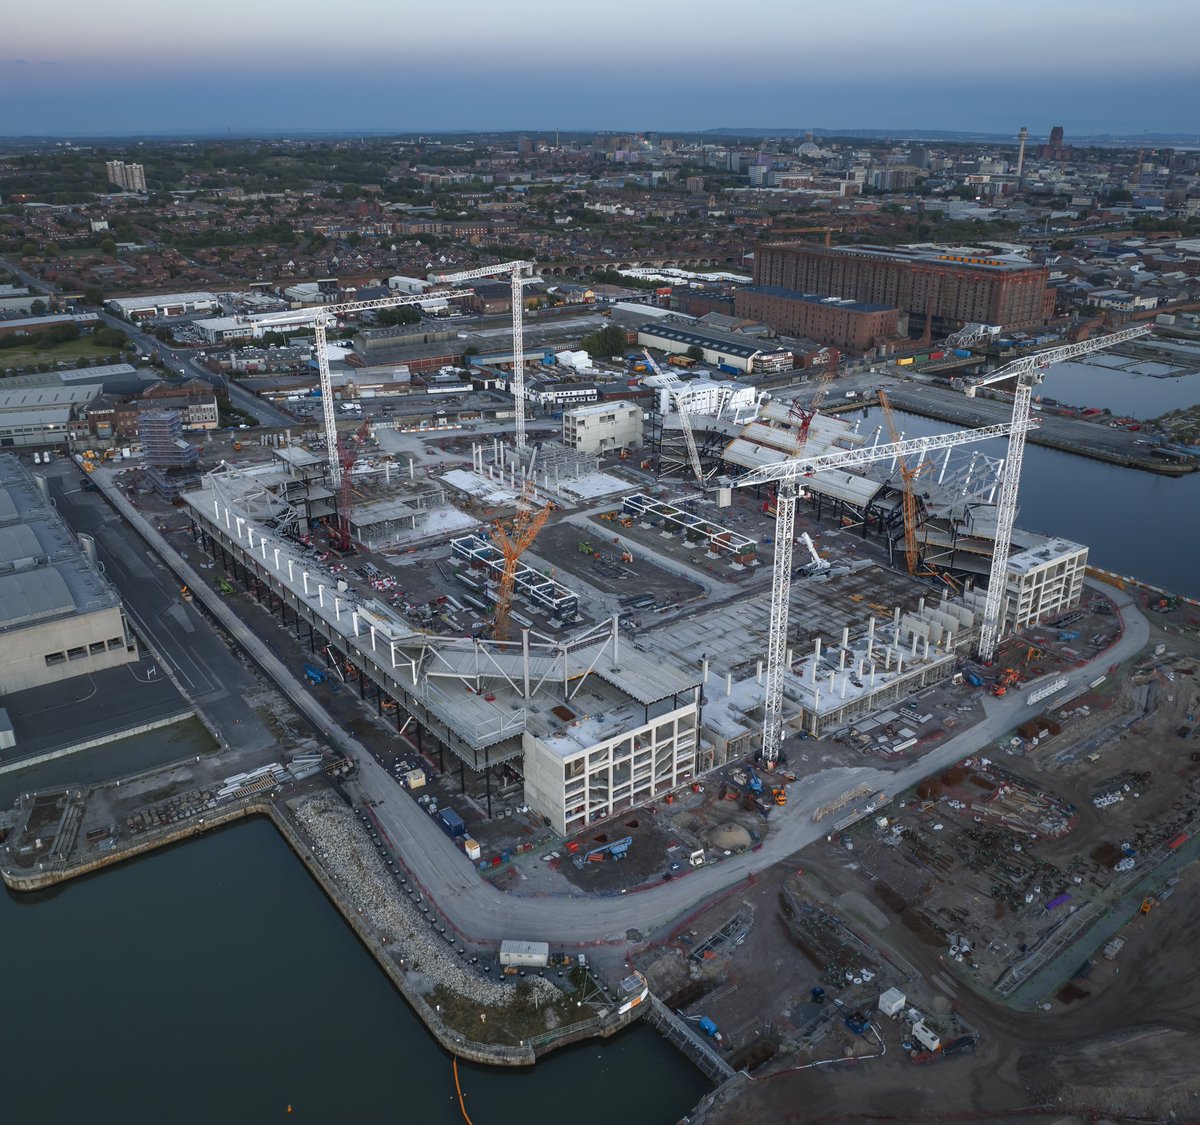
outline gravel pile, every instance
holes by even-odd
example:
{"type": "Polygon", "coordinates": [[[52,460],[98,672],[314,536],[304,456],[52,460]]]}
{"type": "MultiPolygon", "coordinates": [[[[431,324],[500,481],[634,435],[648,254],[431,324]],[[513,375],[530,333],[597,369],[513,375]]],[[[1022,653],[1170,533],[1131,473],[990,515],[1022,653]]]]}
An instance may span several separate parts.
{"type": "MultiPolygon", "coordinates": [[[[349,896],[351,902],[405,959],[435,984],[441,984],[457,994],[488,1006],[504,1006],[512,1001],[515,988],[485,978],[467,968],[412,900],[403,892],[351,809],[332,795],[324,794],[311,798],[297,809],[296,818],[312,842],[312,850],[329,874],[349,896]]],[[[548,998],[560,995],[554,985],[544,978],[528,977],[524,982],[548,998]]]]}

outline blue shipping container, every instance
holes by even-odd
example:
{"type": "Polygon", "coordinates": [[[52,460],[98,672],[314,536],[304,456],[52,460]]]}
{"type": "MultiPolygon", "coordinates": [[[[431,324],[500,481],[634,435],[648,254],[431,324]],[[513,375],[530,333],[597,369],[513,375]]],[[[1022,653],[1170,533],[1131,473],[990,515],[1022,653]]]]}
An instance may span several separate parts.
{"type": "Polygon", "coordinates": [[[953,354],[958,357],[968,357],[972,355],[971,350],[959,348],[954,350],[953,354]]]}
{"type": "Polygon", "coordinates": [[[436,818],[443,830],[452,838],[465,835],[465,825],[461,817],[452,809],[444,808],[437,813],[436,818]]]}

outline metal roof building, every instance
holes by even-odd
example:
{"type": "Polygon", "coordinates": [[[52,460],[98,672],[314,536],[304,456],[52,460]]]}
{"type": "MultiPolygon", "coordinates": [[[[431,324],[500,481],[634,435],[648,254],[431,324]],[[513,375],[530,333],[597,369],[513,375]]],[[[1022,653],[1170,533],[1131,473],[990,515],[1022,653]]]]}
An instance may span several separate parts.
{"type": "Polygon", "coordinates": [[[0,466],[0,692],[7,694],[137,660],[136,644],[123,615],[120,599],[98,568],[91,540],[78,541],[50,504],[44,478],[30,476],[13,455],[1,455],[0,466]]]}

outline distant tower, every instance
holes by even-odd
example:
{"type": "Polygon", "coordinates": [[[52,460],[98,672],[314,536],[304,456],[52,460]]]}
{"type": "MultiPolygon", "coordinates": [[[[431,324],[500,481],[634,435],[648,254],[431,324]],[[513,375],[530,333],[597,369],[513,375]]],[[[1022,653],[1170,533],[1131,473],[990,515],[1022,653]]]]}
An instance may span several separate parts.
{"type": "Polygon", "coordinates": [[[1026,143],[1028,138],[1028,127],[1022,126],[1019,132],[1019,149],[1016,175],[1019,185],[1022,179],[1026,143]]]}

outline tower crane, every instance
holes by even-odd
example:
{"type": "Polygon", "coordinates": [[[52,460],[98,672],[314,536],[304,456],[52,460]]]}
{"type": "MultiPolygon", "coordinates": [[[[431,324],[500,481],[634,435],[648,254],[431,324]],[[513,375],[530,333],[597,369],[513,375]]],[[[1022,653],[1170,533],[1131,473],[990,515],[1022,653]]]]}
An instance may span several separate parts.
{"type": "MultiPolygon", "coordinates": [[[[897,465],[902,480],[902,505],[906,561],[909,574],[915,575],[919,554],[919,549],[917,541],[917,507],[915,491],[915,478],[921,470],[920,465],[913,469],[909,468],[904,458],[898,458],[897,465]]],[[[877,392],[887,428],[892,442],[897,444],[901,440],[896,424],[891,404],[882,387],[877,392]]]]}
{"type": "Polygon", "coordinates": [[[820,472],[837,469],[850,469],[885,460],[917,454],[919,461],[933,451],[970,443],[1008,436],[1019,426],[1023,433],[1037,423],[1027,414],[1023,420],[874,446],[867,446],[807,457],[800,455],[755,469],[730,482],[735,488],[777,483],[775,541],[767,651],[762,744],[761,757],[768,767],[777,762],[783,739],[782,705],[784,676],[787,670],[787,644],[795,504],[801,493],[802,481],[820,472]]]}
{"type": "Polygon", "coordinates": [[[800,439],[797,446],[798,451],[802,451],[810,427],[836,373],[842,354],[836,349],[830,347],[828,363],[818,378],[816,388],[806,408],[792,402],[789,413],[799,422],[800,439]]]}
{"type": "Polygon", "coordinates": [[[553,507],[550,503],[538,508],[535,503],[531,484],[527,481],[519,500],[516,513],[508,529],[498,522],[494,525],[491,534],[492,541],[501,552],[504,562],[498,586],[495,615],[492,631],[495,640],[506,640],[517,568],[521,556],[533,542],[544,525],[553,507]]]}
{"type": "MultiPolygon", "coordinates": [[[[699,485],[702,489],[707,485],[689,415],[684,408],[681,392],[667,389],[675,405],[686,446],[690,463],[699,485]]],[[[674,380],[675,376],[663,372],[645,347],[643,352],[647,365],[655,375],[674,380]]]]}
{"type": "Polygon", "coordinates": [[[430,280],[452,284],[495,276],[506,273],[511,275],[511,291],[513,350],[513,367],[512,390],[514,398],[515,422],[514,445],[519,452],[526,450],[526,428],[523,337],[523,321],[524,301],[522,277],[525,271],[532,268],[533,263],[526,261],[510,261],[500,264],[463,271],[430,275],[430,280]]]}
{"type": "Polygon", "coordinates": [[[992,660],[1003,628],[1009,554],[1016,515],[1019,484],[1031,406],[1033,387],[1043,381],[1046,367],[1108,348],[1151,332],[1151,325],[1139,325],[1100,337],[1022,357],[986,375],[962,380],[958,383],[969,397],[974,397],[980,387],[1015,379],[1013,412],[1005,470],[997,506],[997,527],[988,583],[978,655],[985,664],[992,660]]]}
{"type": "MultiPolygon", "coordinates": [[[[427,295],[399,294],[365,301],[343,302],[283,313],[258,319],[255,324],[265,326],[313,326],[323,417],[323,427],[331,489],[340,496],[343,476],[334,408],[327,345],[327,329],[336,325],[339,315],[428,303],[432,298],[427,295]]],[[[470,291],[438,293],[436,300],[456,300],[471,296],[470,291]]],[[[348,537],[349,511],[339,514],[339,526],[344,527],[348,537]]]]}

